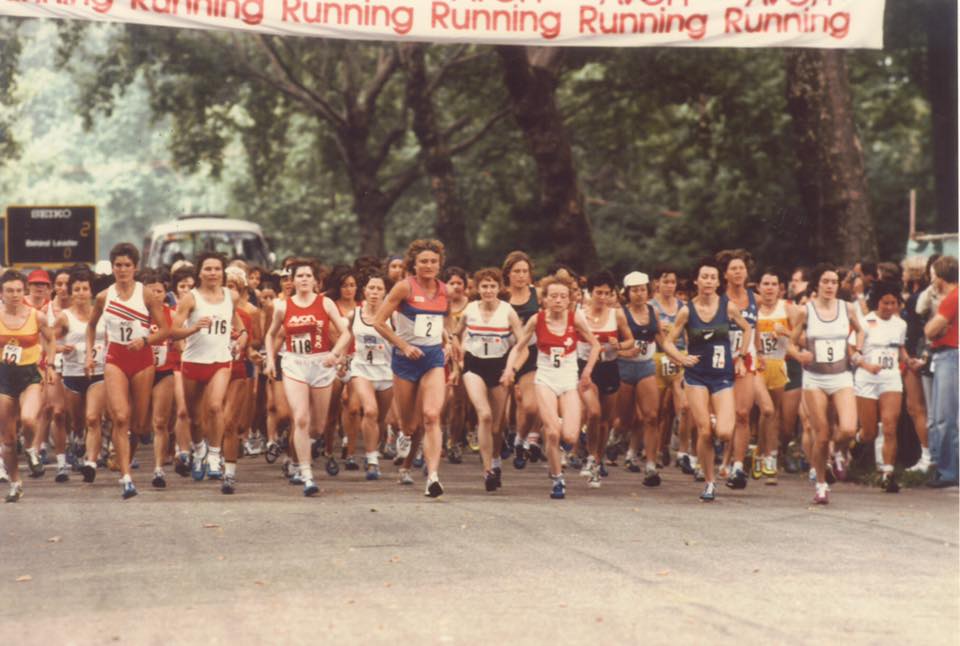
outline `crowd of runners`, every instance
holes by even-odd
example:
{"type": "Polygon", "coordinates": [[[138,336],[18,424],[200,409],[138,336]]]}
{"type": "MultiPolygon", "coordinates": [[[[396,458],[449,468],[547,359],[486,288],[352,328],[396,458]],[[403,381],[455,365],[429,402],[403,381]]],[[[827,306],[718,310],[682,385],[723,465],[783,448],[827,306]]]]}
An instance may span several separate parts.
{"type": "Polygon", "coordinates": [[[162,270],[139,267],[139,250],[129,242],[110,250],[111,276],[96,275],[86,266],[22,273],[7,269],[0,278],[0,429],[2,436],[1,482],[9,482],[8,503],[23,496],[20,457],[30,477],[43,478],[52,451],[56,483],[93,482],[103,470],[118,470],[124,500],[138,494],[132,476],[138,443],[152,445],[152,487],[168,487],[167,467],[184,479],[218,481],[223,495],[237,491],[239,457],[260,454],[309,496],[318,494],[314,463],[335,477],[342,468],[374,481],[384,476],[382,461],[393,461],[400,485],[411,485],[422,468],[425,496],[442,496],[441,463],[462,464],[464,452],[480,453],[478,485],[493,493],[502,487],[504,460],[518,470],[540,460],[548,464],[550,498],[563,499],[575,472],[592,488],[600,488],[611,466],[625,469],[647,488],[661,486],[661,470],[672,464],[692,478],[704,502],[715,500],[718,483],[741,490],[752,480],[774,486],[783,471],[809,476],[816,503],[827,504],[832,482],[846,479],[853,461],[875,461],[881,490],[896,494],[901,409],[908,415],[921,451],[907,471],[927,475],[932,487],[957,486],[957,260],[949,256],[892,263],[757,269],[747,250],[726,250],[698,261],[687,273],[671,267],[583,276],[560,264],[540,273],[524,251],[511,252],[500,266],[468,272],[447,262],[441,241],[415,240],[403,256],[358,259],[353,265],[326,267],[315,259],[288,257],[275,272],[210,252],[162,270]]]}

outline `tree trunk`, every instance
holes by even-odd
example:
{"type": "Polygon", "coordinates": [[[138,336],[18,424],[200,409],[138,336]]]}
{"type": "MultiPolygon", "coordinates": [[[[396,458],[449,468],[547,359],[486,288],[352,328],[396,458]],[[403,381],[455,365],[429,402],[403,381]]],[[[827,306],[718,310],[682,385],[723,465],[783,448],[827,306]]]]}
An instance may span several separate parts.
{"type": "Polygon", "coordinates": [[[848,264],[861,260],[877,260],[878,248],[869,206],[862,148],[855,127],[844,52],[836,50],[791,50],[786,53],[787,99],[796,140],[798,180],[811,229],[815,259],[848,264]]]}
{"type": "Polygon", "coordinates": [[[556,101],[559,61],[562,50],[558,48],[531,48],[508,46],[501,46],[496,49],[500,56],[506,85],[511,101],[514,116],[524,136],[537,166],[541,219],[544,225],[543,233],[548,237],[556,260],[567,264],[578,271],[593,270],[597,264],[597,254],[573,157],[570,141],[556,101]]]}
{"type": "Polygon", "coordinates": [[[927,52],[928,96],[931,106],[932,120],[933,162],[935,185],[935,200],[937,211],[936,232],[956,231],[958,208],[958,160],[957,153],[958,131],[957,110],[958,94],[957,5],[955,0],[929,0],[927,7],[927,52]]]}
{"type": "Polygon", "coordinates": [[[354,211],[357,217],[359,242],[358,256],[364,256],[385,257],[385,243],[384,239],[385,221],[391,205],[384,194],[375,187],[369,190],[359,189],[354,192],[354,211]]]}
{"type": "Polygon", "coordinates": [[[428,84],[425,59],[425,44],[403,44],[398,47],[406,73],[405,99],[413,115],[412,128],[421,147],[420,156],[428,177],[436,206],[436,236],[445,244],[448,261],[466,267],[470,265],[470,253],[463,208],[458,192],[455,168],[450,154],[448,141],[438,122],[432,99],[428,92],[428,84]]]}

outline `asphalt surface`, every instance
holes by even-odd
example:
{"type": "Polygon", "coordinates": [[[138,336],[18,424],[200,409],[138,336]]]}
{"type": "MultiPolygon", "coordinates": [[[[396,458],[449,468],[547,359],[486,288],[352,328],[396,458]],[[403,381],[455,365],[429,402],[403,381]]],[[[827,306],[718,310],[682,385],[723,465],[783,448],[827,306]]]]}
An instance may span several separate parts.
{"type": "Polygon", "coordinates": [[[568,499],[552,502],[544,464],[532,464],[521,472],[506,464],[503,490],[492,495],[483,491],[478,458],[470,455],[462,466],[444,465],[440,473],[448,494],[437,500],[423,498],[423,477],[412,487],[398,486],[392,465],[379,482],[366,482],[358,471],[327,477],[319,466],[321,495],[307,500],[259,457],[240,461],[238,494],[224,497],[215,483],[180,479],[169,470],[169,488],[151,490],[149,467],[134,473],[141,495],[123,503],[115,475],[100,471],[96,484],[83,484],[77,473],[67,484],[55,484],[50,467],[42,480],[26,480],[26,496],[17,504],[0,505],[0,644],[307,644],[371,643],[466,644],[486,643],[743,644],[957,644],[960,627],[960,564],[957,490],[906,489],[896,496],[855,484],[834,484],[830,506],[811,506],[812,486],[799,476],[783,476],[776,488],[752,482],[744,492],[725,489],[711,506],[698,502],[699,485],[669,466],[659,489],[644,489],[640,476],[615,467],[600,489],[592,490],[575,474],[568,475],[568,499]]]}

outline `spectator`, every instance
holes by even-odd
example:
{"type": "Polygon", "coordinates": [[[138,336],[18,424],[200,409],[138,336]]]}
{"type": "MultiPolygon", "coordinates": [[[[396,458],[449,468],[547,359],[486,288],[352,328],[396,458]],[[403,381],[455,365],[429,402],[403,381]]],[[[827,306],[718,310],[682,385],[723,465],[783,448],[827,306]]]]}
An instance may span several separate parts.
{"type": "Polygon", "coordinates": [[[957,259],[951,256],[943,256],[932,265],[934,285],[941,298],[936,314],[925,324],[924,334],[931,342],[930,351],[933,356],[933,432],[930,438],[931,443],[940,443],[936,478],[929,482],[928,486],[938,488],[957,486],[960,479],[960,454],[958,447],[958,268],[957,259]]]}

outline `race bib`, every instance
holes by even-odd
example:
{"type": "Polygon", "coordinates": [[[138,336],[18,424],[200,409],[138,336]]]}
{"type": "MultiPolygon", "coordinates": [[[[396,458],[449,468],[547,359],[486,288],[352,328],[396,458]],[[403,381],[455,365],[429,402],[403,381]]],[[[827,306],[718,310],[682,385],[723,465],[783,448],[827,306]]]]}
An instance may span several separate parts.
{"type": "Polygon", "coordinates": [[[814,345],[815,363],[834,363],[842,361],[846,358],[846,347],[847,343],[845,339],[816,339],[814,345]]]}
{"type": "Polygon", "coordinates": [[[62,372],[64,359],[62,353],[56,353],[54,360],[54,367],[55,371],[59,373],[62,372]]]}
{"type": "Polygon", "coordinates": [[[564,357],[564,348],[560,347],[551,347],[550,350],[551,363],[552,367],[556,368],[560,368],[564,357]]]}
{"type": "Polygon", "coordinates": [[[291,351],[296,354],[311,354],[313,351],[313,344],[311,339],[311,335],[309,333],[305,334],[293,335],[290,340],[291,351]]]}
{"type": "Polygon", "coordinates": [[[679,374],[680,367],[672,361],[667,356],[663,356],[660,361],[661,365],[661,372],[663,376],[670,377],[679,374]]]}
{"type": "Polygon", "coordinates": [[[502,338],[496,336],[482,336],[479,340],[482,345],[482,356],[487,357],[499,357],[503,355],[502,347],[503,348],[502,338]]]}
{"type": "Polygon", "coordinates": [[[2,356],[2,362],[9,364],[18,364],[22,358],[23,349],[21,346],[13,344],[8,344],[3,347],[2,356]]]}
{"type": "Polygon", "coordinates": [[[95,362],[101,362],[103,358],[103,351],[104,347],[102,343],[97,343],[99,344],[94,345],[92,352],[92,357],[95,362]]]}
{"type": "Polygon", "coordinates": [[[168,348],[166,344],[156,346],[152,346],[155,367],[160,367],[166,364],[168,353],[168,348]]]}
{"type": "Polygon", "coordinates": [[[228,321],[219,317],[212,317],[210,326],[206,330],[207,334],[216,336],[227,335],[229,331],[228,321]]]}
{"type": "Polygon", "coordinates": [[[133,340],[133,321],[122,320],[119,324],[120,343],[125,344],[130,344],[133,340]]]}
{"type": "Polygon", "coordinates": [[[649,360],[653,358],[655,351],[655,344],[645,340],[635,340],[635,345],[639,350],[638,359],[649,360]]]}
{"type": "Polygon", "coordinates": [[[743,342],[743,331],[738,329],[729,331],[730,344],[732,353],[735,357],[741,353],[743,342]]]}
{"type": "Polygon", "coordinates": [[[725,354],[723,346],[715,345],[713,347],[713,351],[711,363],[712,367],[716,369],[721,369],[725,368],[725,354]]]}
{"type": "Polygon", "coordinates": [[[874,351],[871,363],[875,363],[879,365],[883,371],[892,371],[898,368],[898,350],[893,348],[882,348],[874,351]]]}
{"type": "Polygon", "coordinates": [[[414,335],[418,337],[435,339],[441,337],[443,329],[443,316],[437,315],[417,314],[415,318],[414,327],[414,335]]]}
{"type": "Polygon", "coordinates": [[[364,347],[364,352],[365,362],[369,365],[387,365],[385,349],[384,344],[374,343],[367,343],[364,347]]]}
{"type": "Polygon", "coordinates": [[[773,332],[761,332],[761,346],[760,350],[761,354],[772,354],[776,352],[778,347],[778,336],[773,332]]]}

